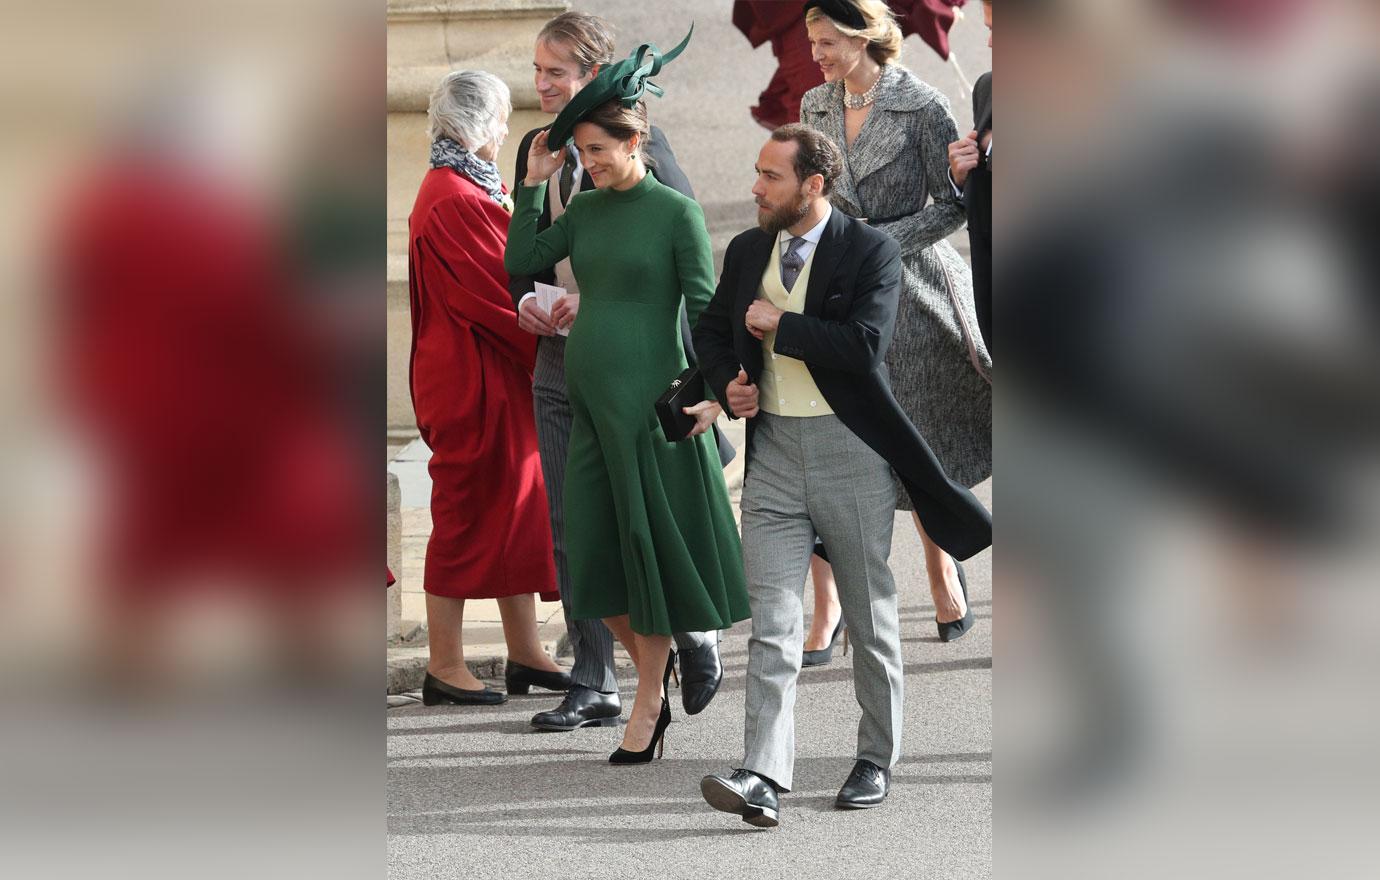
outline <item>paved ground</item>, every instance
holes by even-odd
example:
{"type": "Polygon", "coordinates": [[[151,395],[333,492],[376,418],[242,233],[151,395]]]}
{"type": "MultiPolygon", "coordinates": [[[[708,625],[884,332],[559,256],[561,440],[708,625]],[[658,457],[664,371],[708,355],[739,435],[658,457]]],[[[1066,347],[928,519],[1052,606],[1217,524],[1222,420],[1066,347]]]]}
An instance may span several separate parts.
{"type": "MultiPolygon", "coordinates": [[[[526,725],[531,715],[558,702],[553,695],[518,697],[499,707],[403,707],[388,712],[389,845],[390,877],[401,878],[462,874],[468,878],[634,876],[650,873],[639,861],[654,858],[652,874],[671,878],[777,876],[787,867],[817,876],[989,877],[991,872],[991,634],[990,551],[966,565],[978,626],[961,641],[945,646],[935,636],[918,541],[907,519],[897,516],[892,562],[901,590],[906,678],[906,732],[893,795],[880,810],[846,814],[831,809],[832,798],[851,766],[859,711],[853,697],[851,654],[802,674],[799,702],[797,786],[783,802],[783,825],[774,831],[758,831],[702,803],[697,782],[704,773],[727,770],[742,753],[747,622],[724,634],[725,682],[713,705],[689,719],[673,701],[676,720],[668,730],[666,757],[648,766],[610,767],[605,760],[621,739],[621,729],[595,728],[565,734],[536,732],[526,725]]],[[[636,684],[624,669],[624,694],[631,696],[636,684]]],[[[979,494],[990,503],[990,483],[979,494]]]]}

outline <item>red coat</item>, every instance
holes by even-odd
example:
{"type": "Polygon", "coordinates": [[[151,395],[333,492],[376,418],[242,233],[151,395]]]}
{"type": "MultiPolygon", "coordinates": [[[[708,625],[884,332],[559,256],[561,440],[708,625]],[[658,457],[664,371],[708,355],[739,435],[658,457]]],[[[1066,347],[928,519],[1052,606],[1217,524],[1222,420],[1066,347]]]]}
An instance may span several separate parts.
{"type": "Polygon", "coordinates": [[[413,336],[410,372],[412,400],[421,436],[432,451],[429,471],[433,481],[431,509],[433,529],[426,557],[424,587],[427,593],[458,598],[494,598],[540,591],[543,601],[558,601],[547,498],[538,454],[531,387],[537,338],[518,329],[502,261],[510,215],[478,186],[449,168],[431,169],[423,180],[409,222],[409,279],[413,336]]]}
{"type": "Polygon", "coordinates": [[[75,413],[99,456],[105,480],[102,571],[120,598],[172,594],[192,588],[239,589],[258,587],[286,600],[307,591],[334,588],[341,574],[367,573],[378,561],[370,546],[371,497],[360,483],[360,460],[331,401],[336,398],[322,370],[324,341],[295,305],[295,280],[279,257],[280,234],[244,196],[209,173],[181,165],[122,156],[81,180],[65,209],[54,251],[61,256],[60,366],[75,413]]]}
{"type": "MultiPolygon", "coordinates": [[[[916,34],[945,60],[949,57],[948,33],[957,17],[953,8],[963,6],[967,0],[887,0],[904,36],[916,34]]],[[[781,2],[777,0],[736,0],[732,13],[733,24],[747,37],[754,48],[771,39],[776,39],[797,27],[804,31],[804,0],[797,2],[781,2]]]]}

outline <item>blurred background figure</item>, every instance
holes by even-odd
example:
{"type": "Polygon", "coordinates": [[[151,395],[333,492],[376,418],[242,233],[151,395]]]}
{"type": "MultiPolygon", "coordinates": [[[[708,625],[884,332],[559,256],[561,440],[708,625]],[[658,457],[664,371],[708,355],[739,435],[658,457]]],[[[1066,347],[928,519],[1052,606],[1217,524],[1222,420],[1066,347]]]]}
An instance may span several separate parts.
{"type": "Polygon", "coordinates": [[[351,770],[377,761],[377,704],[383,492],[371,489],[382,458],[377,396],[356,382],[384,347],[378,296],[383,287],[383,11],[355,3],[216,4],[42,4],[4,17],[7,140],[0,161],[7,194],[0,216],[9,281],[0,297],[0,464],[6,488],[0,507],[0,693],[4,699],[0,824],[8,872],[25,876],[178,875],[194,862],[206,877],[295,875],[308,864],[332,877],[379,876],[384,858],[365,830],[378,831],[381,787],[351,770]]]}
{"type": "Polygon", "coordinates": [[[179,616],[198,605],[251,604],[294,654],[336,617],[332,594],[346,589],[368,561],[368,497],[359,478],[360,453],[331,384],[332,340],[308,312],[285,230],[235,175],[247,169],[233,121],[236,96],[213,77],[175,69],[136,109],[132,119],[86,168],[73,173],[53,241],[58,310],[57,357],[72,422],[95,457],[102,492],[93,599],[100,611],[99,668],[132,684],[167,686],[164,674],[180,668],[167,662],[179,616]]]}
{"type": "Polygon", "coordinates": [[[1380,711],[1370,695],[1380,659],[1380,597],[1376,593],[1380,361],[1374,316],[1377,153],[1367,148],[1377,120],[1377,15],[1373,3],[1054,3],[1003,5],[1002,67],[1003,151],[993,309],[1003,328],[1003,378],[997,399],[998,459],[1003,510],[996,576],[1008,608],[995,662],[999,711],[996,873],[1039,877],[1358,876],[1375,870],[1363,816],[1376,811],[1380,711]]]}
{"type": "MultiPolygon", "coordinates": [[[[805,0],[735,0],[732,13],[734,26],[740,30],[754,49],[769,41],[778,66],[767,87],[750,110],[752,117],[767,130],[799,121],[800,101],[805,92],[826,81],[811,56],[809,42],[803,25],[805,0]]],[[[942,58],[950,59],[948,34],[957,14],[956,9],[964,5],[967,0],[887,0],[905,36],[916,34],[942,58]]]]}

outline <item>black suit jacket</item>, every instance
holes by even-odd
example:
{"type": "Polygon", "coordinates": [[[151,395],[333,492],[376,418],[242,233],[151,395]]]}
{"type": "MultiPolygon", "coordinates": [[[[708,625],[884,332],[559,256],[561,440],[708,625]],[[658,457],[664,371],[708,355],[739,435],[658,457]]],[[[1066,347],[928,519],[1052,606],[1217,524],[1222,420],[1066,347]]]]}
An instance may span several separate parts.
{"type": "MultiPolygon", "coordinates": [[[[967,214],[976,305],[979,327],[989,352],[992,352],[992,289],[993,285],[992,262],[992,176],[988,160],[984,153],[978,166],[969,173],[964,186],[964,202],[967,214]]],[[[992,129],[992,74],[989,72],[980,77],[974,88],[973,116],[980,143],[984,134],[992,129]]]]}
{"type": "MultiPolygon", "coordinates": [[[[696,198],[687,177],[679,167],[667,140],[659,128],[651,126],[651,136],[643,150],[649,170],[659,182],[692,199],[696,198]]],[[[534,280],[551,285],[555,280],[554,267],[534,276],[510,275],[509,289],[516,309],[524,295],[532,291],[534,280]]],[[[532,140],[544,127],[531,130],[521,140],[517,154],[514,185],[520,184],[527,176],[527,158],[532,140]]],[[[698,364],[687,314],[683,302],[680,309],[680,324],[683,347],[690,367],[698,364]]],[[[722,463],[725,467],[732,461],[736,454],[731,442],[714,426],[714,435],[722,463]]],[[[548,228],[551,222],[549,202],[543,204],[538,224],[538,231],[548,228]]],[[[582,174],[577,193],[596,188],[589,175],[582,174]]]]}
{"type": "MultiPolygon", "coordinates": [[[[784,313],[776,332],[775,353],[803,360],[824,397],[840,420],[897,471],[928,534],[946,551],[959,559],[967,559],[991,544],[991,516],[969,490],[951,480],[893,396],[883,360],[894,330],[901,279],[900,247],[893,238],[834,209],[814,253],[803,314],[784,313]]],[[[713,297],[693,332],[706,382],[728,410],[726,388],[742,367],[755,384],[763,369],[763,344],[746,330],[744,314],[757,297],[775,237],[756,228],[736,236],[726,251],[723,274],[713,297]]],[[[747,464],[751,467],[754,423],[747,425],[747,464]]]]}

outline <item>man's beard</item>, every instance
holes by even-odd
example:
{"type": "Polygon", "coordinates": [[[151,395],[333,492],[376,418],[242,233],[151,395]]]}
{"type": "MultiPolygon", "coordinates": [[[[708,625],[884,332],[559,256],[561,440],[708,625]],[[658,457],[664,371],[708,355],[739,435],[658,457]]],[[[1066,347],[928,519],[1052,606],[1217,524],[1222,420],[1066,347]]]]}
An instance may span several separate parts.
{"type": "Polygon", "coordinates": [[[810,208],[809,197],[802,191],[798,196],[798,200],[794,205],[787,204],[764,215],[759,211],[758,218],[759,227],[769,234],[775,235],[801,221],[808,215],[810,208]]]}

